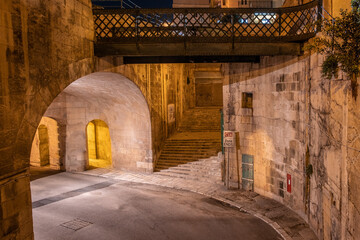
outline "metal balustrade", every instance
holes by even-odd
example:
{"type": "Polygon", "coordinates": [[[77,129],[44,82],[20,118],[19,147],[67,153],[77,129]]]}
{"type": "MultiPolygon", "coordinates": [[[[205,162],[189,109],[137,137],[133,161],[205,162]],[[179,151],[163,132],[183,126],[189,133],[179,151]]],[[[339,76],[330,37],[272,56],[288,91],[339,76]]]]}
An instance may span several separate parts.
{"type": "Polygon", "coordinates": [[[318,29],[317,21],[319,18],[319,10],[321,7],[318,1],[314,1],[303,5],[286,8],[249,8],[227,9],[216,8],[182,9],[101,9],[93,10],[95,27],[96,39],[97,43],[115,43],[119,44],[134,43],[177,43],[181,42],[198,43],[249,43],[256,42],[260,43],[264,42],[268,43],[277,42],[298,42],[305,41],[314,36],[318,29]]]}

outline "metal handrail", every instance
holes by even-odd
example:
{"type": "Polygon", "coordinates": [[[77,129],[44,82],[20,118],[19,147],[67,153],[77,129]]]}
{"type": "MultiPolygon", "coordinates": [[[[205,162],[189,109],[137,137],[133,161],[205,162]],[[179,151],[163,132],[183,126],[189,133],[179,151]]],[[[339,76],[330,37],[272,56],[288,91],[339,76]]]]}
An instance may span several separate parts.
{"type": "Polygon", "coordinates": [[[316,23],[320,16],[321,6],[317,0],[300,6],[281,8],[238,8],[234,9],[226,8],[200,8],[152,9],[95,9],[93,10],[97,43],[119,43],[138,42],[142,43],[161,42],[264,42],[279,42],[304,41],[314,36],[318,30],[316,23]]]}

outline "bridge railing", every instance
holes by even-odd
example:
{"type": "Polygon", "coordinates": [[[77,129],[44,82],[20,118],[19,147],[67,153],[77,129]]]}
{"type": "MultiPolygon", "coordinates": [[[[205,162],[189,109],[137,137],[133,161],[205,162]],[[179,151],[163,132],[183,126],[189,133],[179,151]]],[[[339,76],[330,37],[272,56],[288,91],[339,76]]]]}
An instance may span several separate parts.
{"type": "Polygon", "coordinates": [[[307,4],[286,8],[256,8],[222,9],[207,9],[203,8],[195,9],[128,9],[94,10],[94,18],[96,38],[98,43],[134,43],[177,42],[279,42],[304,41],[312,37],[316,34],[320,7],[318,1],[314,1],[307,4]]]}

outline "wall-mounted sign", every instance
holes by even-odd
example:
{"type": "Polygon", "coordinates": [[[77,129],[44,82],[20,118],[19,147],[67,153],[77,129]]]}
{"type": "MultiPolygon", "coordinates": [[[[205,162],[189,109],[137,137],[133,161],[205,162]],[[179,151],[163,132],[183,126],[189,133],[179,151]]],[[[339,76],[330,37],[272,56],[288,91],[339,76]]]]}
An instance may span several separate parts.
{"type": "Polygon", "coordinates": [[[231,131],[224,131],[223,144],[223,146],[228,148],[233,147],[235,147],[235,132],[231,131]]]}

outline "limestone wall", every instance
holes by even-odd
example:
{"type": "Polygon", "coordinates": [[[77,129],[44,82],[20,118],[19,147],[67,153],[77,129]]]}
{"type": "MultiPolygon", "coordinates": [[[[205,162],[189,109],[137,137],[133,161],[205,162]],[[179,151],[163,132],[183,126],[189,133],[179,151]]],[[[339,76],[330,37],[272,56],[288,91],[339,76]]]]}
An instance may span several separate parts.
{"type": "Polygon", "coordinates": [[[303,170],[304,160],[303,155],[305,151],[303,130],[304,126],[304,91],[299,90],[305,88],[305,67],[304,60],[299,58],[278,58],[264,57],[260,64],[226,64],[224,68],[226,79],[224,89],[225,129],[238,131],[240,147],[236,161],[236,153],[233,148],[231,154],[235,162],[230,162],[232,186],[237,188],[239,181],[241,185],[241,164],[242,154],[254,155],[254,190],[261,194],[275,199],[281,202],[286,202],[301,214],[303,207],[302,203],[304,194],[303,183],[303,170]],[[245,92],[253,94],[253,108],[242,108],[242,94],[245,92]],[[292,189],[290,194],[286,190],[286,183],[287,174],[292,175],[292,189]],[[240,180],[237,173],[240,167],[240,180]]]}
{"type": "Polygon", "coordinates": [[[347,134],[343,138],[345,139],[347,147],[342,146],[342,150],[346,155],[345,165],[343,168],[341,173],[347,177],[346,181],[342,182],[342,186],[344,189],[341,201],[345,204],[345,211],[341,212],[342,222],[346,222],[346,226],[342,226],[342,234],[347,238],[352,239],[356,239],[360,234],[360,175],[359,177],[360,169],[360,100],[359,96],[356,101],[348,95],[347,128],[347,134]]]}
{"type": "Polygon", "coordinates": [[[224,64],[223,69],[226,80],[224,85],[225,129],[239,132],[239,147],[230,149],[225,158],[230,157],[230,187],[242,187],[242,154],[252,155],[254,159],[254,191],[286,204],[307,220],[320,239],[355,239],[360,226],[357,220],[359,216],[357,199],[360,180],[355,173],[358,169],[359,151],[359,100],[355,101],[351,94],[349,83],[344,76],[330,81],[322,78],[320,72],[320,67],[323,60],[322,56],[313,55],[309,57],[262,57],[260,64],[224,64]],[[252,108],[243,108],[243,92],[254,94],[252,108]],[[287,186],[288,176],[291,176],[291,191],[287,186]]]}
{"type": "Polygon", "coordinates": [[[92,16],[90,0],[69,0],[39,1],[1,0],[0,5],[0,155],[0,171],[1,209],[7,213],[0,215],[2,230],[0,234],[0,239],[33,239],[29,179],[26,168],[28,167],[32,141],[41,118],[47,107],[59,92],[72,81],[91,71],[93,51],[91,51],[93,39],[92,16]]]}

